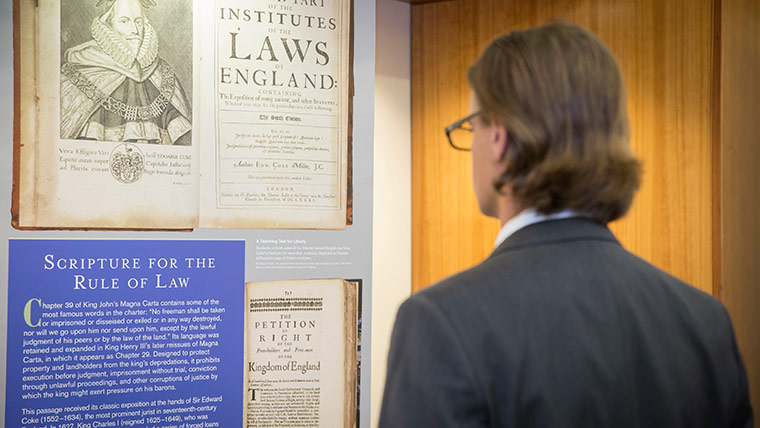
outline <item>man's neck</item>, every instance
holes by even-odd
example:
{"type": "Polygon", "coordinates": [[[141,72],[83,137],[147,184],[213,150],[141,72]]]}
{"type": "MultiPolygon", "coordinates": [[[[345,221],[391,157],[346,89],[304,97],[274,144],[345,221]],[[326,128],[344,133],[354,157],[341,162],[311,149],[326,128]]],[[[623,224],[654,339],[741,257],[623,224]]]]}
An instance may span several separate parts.
{"type": "Polygon", "coordinates": [[[498,202],[499,206],[499,217],[501,227],[508,221],[516,216],[525,209],[519,204],[509,195],[499,196],[498,202]]]}

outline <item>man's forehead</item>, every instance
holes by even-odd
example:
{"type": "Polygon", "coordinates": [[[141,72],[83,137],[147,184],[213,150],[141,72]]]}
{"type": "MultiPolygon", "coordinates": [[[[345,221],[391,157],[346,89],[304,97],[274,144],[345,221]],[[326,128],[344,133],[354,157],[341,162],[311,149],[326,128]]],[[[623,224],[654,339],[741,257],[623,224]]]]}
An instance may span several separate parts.
{"type": "Polygon", "coordinates": [[[114,16],[119,17],[124,16],[132,18],[139,17],[143,15],[142,7],[139,0],[116,0],[113,6],[114,16]]]}

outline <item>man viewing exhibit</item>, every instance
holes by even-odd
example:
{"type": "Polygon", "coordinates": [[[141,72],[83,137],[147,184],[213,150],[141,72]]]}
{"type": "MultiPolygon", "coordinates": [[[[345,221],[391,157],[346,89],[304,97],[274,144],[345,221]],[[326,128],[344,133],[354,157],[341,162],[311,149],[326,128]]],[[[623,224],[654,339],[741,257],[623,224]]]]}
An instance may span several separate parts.
{"type": "Polygon", "coordinates": [[[171,65],[158,56],[158,37],[153,27],[145,16],[144,9],[155,5],[155,0],[99,0],[97,6],[106,6],[106,12],[92,21],[91,30],[92,40],[70,48],[65,52],[61,72],[61,138],[68,139],[78,138],[105,141],[123,141],[172,145],[191,145],[191,108],[180,83],[171,65]]]}
{"type": "Polygon", "coordinates": [[[625,215],[640,184],[641,166],[629,147],[628,119],[622,78],[614,56],[595,35],[569,22],[553,22],[546,25],[497,37],[468,70],[467,78],[471,88],[470,114],[445,129],[450,144],[457,149],[471,151],[473,187],[481,212],[501,222],[493,252],[485,261],[410,297],[399,309],[393,331],[379,426],[384,428],[553,427],[746,427],[753,426],[746,375],[728,313],[719,301],[626,251],[606,226],[625,215]]]}

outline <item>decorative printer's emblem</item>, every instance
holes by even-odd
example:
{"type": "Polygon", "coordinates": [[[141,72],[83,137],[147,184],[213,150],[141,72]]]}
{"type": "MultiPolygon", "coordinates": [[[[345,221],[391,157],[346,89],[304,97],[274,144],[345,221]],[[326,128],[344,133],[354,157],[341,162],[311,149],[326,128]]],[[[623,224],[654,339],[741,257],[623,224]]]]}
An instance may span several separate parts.
{"type": "Polygon", "coordinates": [[[112,174],[117,181],[127,184],[137,182],[143,174],[145,167],[144,157],[138,147],[130,143],[125,143],[116,147],[112,152],[110,156],[110,169],[112,174]]]}

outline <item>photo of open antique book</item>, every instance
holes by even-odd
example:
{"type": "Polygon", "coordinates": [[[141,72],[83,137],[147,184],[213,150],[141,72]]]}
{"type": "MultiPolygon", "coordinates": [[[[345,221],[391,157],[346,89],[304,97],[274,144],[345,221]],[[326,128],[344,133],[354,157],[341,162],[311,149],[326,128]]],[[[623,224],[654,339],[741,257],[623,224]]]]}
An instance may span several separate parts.
{"type": "Polygon", "coordinates": [[[249,428],[262,428],[279,426],[354,428],[357,420],[358,382],[357,348],[359,315],[359,287],[356,281],[337,279],[317,280],[258,282],[246,284],[244,427],[249,428]]]}
{"type": "Polygon", "coordinates": [[[54,1],[14,0],[15,107],[13,225],[18,228],[154,229],[229,228],[274,228],[341,229],[351,222],[351,0],[285,1],[268,4],[237,0],[68,0],[54,1]]]}

